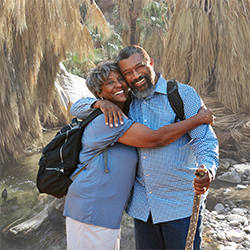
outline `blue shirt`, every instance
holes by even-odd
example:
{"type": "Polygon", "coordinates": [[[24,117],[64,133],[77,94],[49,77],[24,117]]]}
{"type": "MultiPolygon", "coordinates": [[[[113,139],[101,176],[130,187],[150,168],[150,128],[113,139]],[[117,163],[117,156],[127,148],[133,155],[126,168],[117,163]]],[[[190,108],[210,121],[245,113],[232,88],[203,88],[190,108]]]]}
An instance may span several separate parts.
{"type": "Polygon", "coordinates": [[[104,119],[104,115],[100,115],[87,125],[82,137],[82,149],[79,156],[81,162],[75,172],[77,172],[82,167],[98,152],[109,145],[111,145],[108,150],[108,162],[107,166],[108,172],[105,172],[105,167],[103,153],[96,157],[90,162],[85,170],[83,170],[70,186],[66,198],[64,215],[78,221],[94,225],[115,229],[119,229],[124,209],[135,179],[135,171],[138,159],[136,148],[124,145],[117,141],[132,124],[131,120],[126,119],[123,126],[111,128],[105,125],[104,119]]]}
{"type": "MultiPolygon", "coordinates": [[[[157,223],[171,221],[191,216],[194,193],[192,185],[195,169],[199,166],[203,164],[211,171],[214,177],[218,166],[218,142],[211,125],[201,125],[172,143],[163,147],[138,149],[139,161],[136,177],[132,194],[129,200],[126,212],[134,218],[146,221],[151,211],[153,223],[157,223]]],[[[145,125],[155,130],[165,125],[174,123],[175,114],[168,100],[167,93],[167,81],[161,76],[156,85],[153,95],[141,100],[132,95],[132,102],[130,106],[129,116],[132,120],[145,125]]],[[[203,104],[203,102],[195,90],[191,86],[178,83],[179,92],[184,104],[185,117],[188,118],[198,113],[198,111],[203,104]]],[[[88,109],[82,101],[72,106],[72,110],[75,115],[79,115],[83,109],[88,109]]],[[[94,103],[92,99],[87,99],[88,104],[94,103]]],[[[206,199],[207,192],[202,196],[202,200],[206,199]]]]}

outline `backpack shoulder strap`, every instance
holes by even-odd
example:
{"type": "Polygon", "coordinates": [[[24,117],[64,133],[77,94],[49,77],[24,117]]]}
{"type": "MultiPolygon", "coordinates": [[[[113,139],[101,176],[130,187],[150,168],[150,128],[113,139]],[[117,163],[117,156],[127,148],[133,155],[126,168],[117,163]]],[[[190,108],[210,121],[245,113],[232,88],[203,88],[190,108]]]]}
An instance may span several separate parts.
{"type": "Polygon", "coordinates": [[[179,94],[178,89],[178,84],[176,80],[169,80],[167,83],[167,93],[168,99],[172,108],[176,114],[175,122],[177,122],[178,119],[183,120],[185,119],[184,108],[183,102],[179,94]]]}
{"type": "Polygon", "coordinates": [[[99,109],[97,109],[94,111],[87,117],[81,122],[80,126],[83,127],[85,126],[95,118],[101,114],[102,114],[102,111],[99,109]]]}

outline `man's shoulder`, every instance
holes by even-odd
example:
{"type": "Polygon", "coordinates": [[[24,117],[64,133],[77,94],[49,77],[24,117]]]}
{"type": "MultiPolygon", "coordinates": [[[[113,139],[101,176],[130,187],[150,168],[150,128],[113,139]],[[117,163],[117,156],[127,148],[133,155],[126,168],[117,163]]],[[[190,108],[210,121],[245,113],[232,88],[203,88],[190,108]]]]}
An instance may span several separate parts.
{"type": "Polygon", "coordinates": [[[193,93],[197,93],[198,92],[194,89],[195,88],[187,84],[178,82],[178,90],[180,94],[180,95],[184,95],[193,93]]]}

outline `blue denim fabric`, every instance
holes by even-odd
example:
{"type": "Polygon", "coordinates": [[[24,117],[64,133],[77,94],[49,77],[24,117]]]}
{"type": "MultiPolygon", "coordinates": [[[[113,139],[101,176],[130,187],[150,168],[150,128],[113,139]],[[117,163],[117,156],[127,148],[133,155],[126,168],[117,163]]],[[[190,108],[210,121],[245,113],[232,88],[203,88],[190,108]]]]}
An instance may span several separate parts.
{"type": "MultiPolygon", "coordinates": [[[[146,222],[140,220],[134,219],[135,229],[135,233],[136,249],[139,250],[184,250],[190,221],[190,217],[178,220],[163,223],[153,224],[151,214],[146,222]]],[[[200,210],[199,216],[195,238],[194,245],[194,250],[202,250],[202,241],[203,225],[204,209],[203,205],[200,210]]]]}

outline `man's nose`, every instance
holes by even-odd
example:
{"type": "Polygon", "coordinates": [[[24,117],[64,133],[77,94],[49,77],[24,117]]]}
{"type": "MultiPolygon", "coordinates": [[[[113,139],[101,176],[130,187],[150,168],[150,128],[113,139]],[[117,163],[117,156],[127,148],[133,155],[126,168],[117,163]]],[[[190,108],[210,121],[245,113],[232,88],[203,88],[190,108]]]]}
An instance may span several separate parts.
{"type": "Polygon", "coordinates": [[[133,70],[132,74],[133,80],[138,79],[140,75],[136,70],[133,70]]]}

